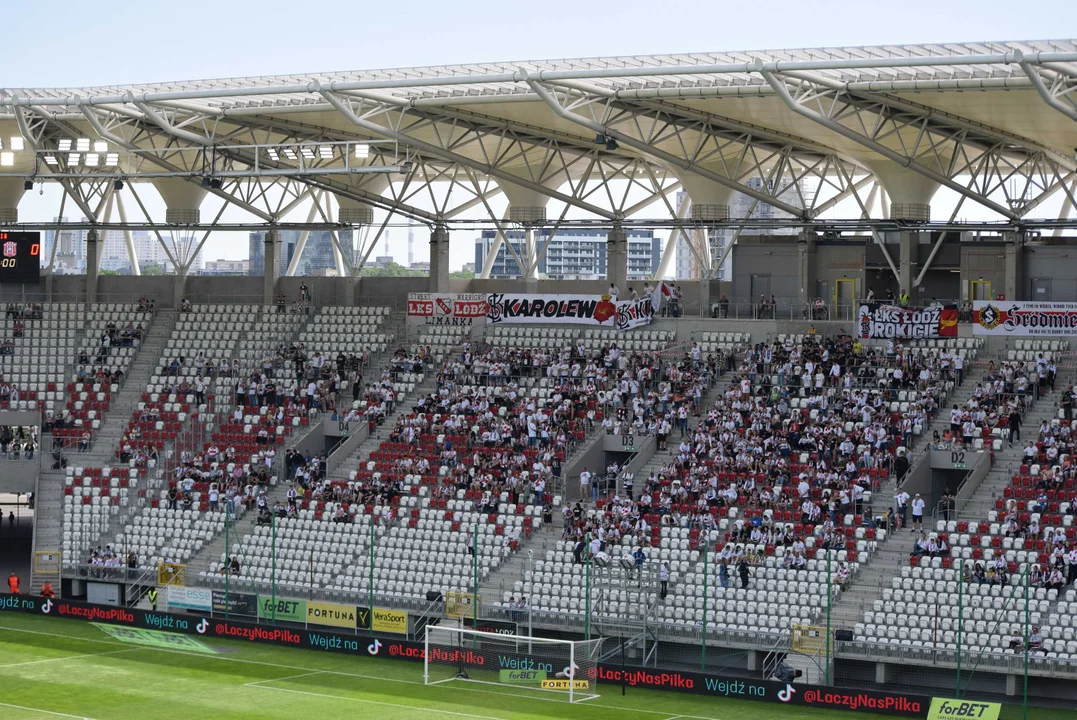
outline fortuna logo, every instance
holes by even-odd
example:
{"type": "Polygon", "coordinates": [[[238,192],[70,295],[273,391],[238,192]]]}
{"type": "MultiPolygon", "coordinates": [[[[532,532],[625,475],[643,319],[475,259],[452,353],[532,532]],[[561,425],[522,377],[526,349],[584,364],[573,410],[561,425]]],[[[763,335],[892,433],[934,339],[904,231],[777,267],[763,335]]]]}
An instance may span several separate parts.
{"type": "Polygon", "coordinates": [[[46,599],[44,603],[42,604],[41,609],[44,614],[48,614],[51,612],[53,605],[50,599],[46,599]]]}
{"type": "Polygon", "coordinates": [[[796,689],[791,686],[793,685],[787,684],[785,690],[781,691],[777,694],[778,699],[783,703],[787,703],[791,700],[793,695],[796,693],[796,689]]]}
{"type": "Polygon", "coordinates": [[[379,652],[382,645],[379,640],[375,639],[372,643],[368,645],[367,650],[369,655],[377,655],[379,652]]]}
{"type": "Polygon", "coordinates": [[[204,618],[196,625],[195,629],[198,634],[204,634],[208,628],[208,621],[204,618]]]}

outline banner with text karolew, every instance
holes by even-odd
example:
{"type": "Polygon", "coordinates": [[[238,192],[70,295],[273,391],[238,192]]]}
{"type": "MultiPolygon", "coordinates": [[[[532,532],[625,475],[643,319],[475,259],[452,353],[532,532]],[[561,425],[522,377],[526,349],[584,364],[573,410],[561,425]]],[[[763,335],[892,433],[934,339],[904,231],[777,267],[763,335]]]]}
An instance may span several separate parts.
{"type": "Polygon", "coordinates": [[[487,324],[532,323],[583,324],[625,330],[650,324],[654,314],[654,307],[649,297],[632,300],[614,300],[604,295],[537,294],[491,293],[487,296],[487,324]]]}

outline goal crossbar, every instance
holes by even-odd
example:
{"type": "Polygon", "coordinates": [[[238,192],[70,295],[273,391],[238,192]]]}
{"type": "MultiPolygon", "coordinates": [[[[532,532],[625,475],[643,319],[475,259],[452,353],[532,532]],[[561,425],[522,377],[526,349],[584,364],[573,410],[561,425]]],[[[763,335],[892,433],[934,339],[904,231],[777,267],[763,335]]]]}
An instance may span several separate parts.
{"type": "Polygon", "coordinates": [[[424,629],[424,683],[429,685],[453,681],[465,681],[516,687],[523,691],[548,691],[566,693],[570,702],[579,702],[597,697],[598,661],[602,640],[576,641],[480,631],[453,625],[431,625],[424,629]]]}

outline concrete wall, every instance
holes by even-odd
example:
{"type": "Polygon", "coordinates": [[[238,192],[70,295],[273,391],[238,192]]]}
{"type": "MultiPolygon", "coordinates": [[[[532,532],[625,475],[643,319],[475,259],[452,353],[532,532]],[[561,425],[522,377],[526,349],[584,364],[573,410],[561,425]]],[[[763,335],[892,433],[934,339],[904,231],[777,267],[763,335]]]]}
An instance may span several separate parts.
{"type": "MultiPolygon", "coordinates": [[[[727,282],[709,281],[710,303],[725,295],[731,303],[731,314],[748,319],[759,293],[752,294],[751,276],[769,276],[769,292],[778,300],[779,314],[792,319],[803,317],[799,312],[799,246],[793,236],[742,237],[732,251],[735,275],[727,282]]],[[[925,299],[956,300],[969,296],[972,281],[982,279],[992,282],[992,296],[1006,291],[1006,249],[1000,240],[968,240],[943,245],[920,283],[920,296],[925,299]]],[[[824,291],[827,302],[832,302],[835,282],[845,277],[856,281],[856,295],[864,297],[869,287],[880,297],[889,289],[896,289],[896,281],[877,244],[862,242],[837,242],[822,240],[816,243],[811,288],[804,288],[810,298],[824,291]]],[[[297,297],[300,285],[306,283],[318,306],[365,304],[387,305],[395,310],[405,310],[408,293],[429,291],[429,277],[389,278],[281,277],[277,285],[291,301],[297,297]]],[[[1051,301],[1077,301],[1077,238],[1051,238],[1025,245],[1017,268],[1017,299],[1030,299],[1033,278],[1049,278],[1051,301]]],[[[263,279],[258,276],[189,276],[182,294],[197,303],[261,303],[263,279]]],[[[103,302],[132,302],[141,296],[156,297],[159,307],[172,308],[175,299],[176,276],[107,276],[98,278],[98,299],[103,302]]],[[[38,284],[0,285],[0,302],[45,301],[84,302],[86,287],[84,275],[45,276],[38,284]]],[[[520,292],[524,286],[520,280],[449,279],[450,292],[520,292]]],[[[602,294],[609,286],[605,280],[587,281],[538,281],[539,293],[602,294]]],[[[682,311],[685,317],[709,316],[710,308],[700,308],[700,281],[677,281],[683,293],[682,311]]],[[[921,265],[932,250],[931,237],[927,233],[918,247],[921,265]]],[[[897,262],[899,249],[891,243],[891,257],[897,262]]]]}
{"type": "Polygon", "coordinates": [[[991,295],[993,299],[995,294],[1005,292],[1005,247],[1001,244],[979,243],[975,245],[963,245],[961,249],[961,269],[962,297],[971,299],[972,295],[971,281],[980,280],[989,280],[992,284],[991,295]]]}
{"type": "Polygon", "coordinates": [[[1032,280],[1038,278],[1050,279],[1050,297],[1045,299],[1058,302],[1077,302],[1077,244],[1062,244],[1060,245],[1029,245],[1025,247],[1024,262],[1024,271],[1021,286],[1022,298],[1034,299],[1032,293],[1032,280]]]}
{"type": "Polygon", "coordinates": [[[758,293],[752,297],[751,275],[770,275],[770,292],[778,300],[785,300],[795,303],[799,291],[798,268],[798,248],[794,237],[784,243],[757,243],[743,237],[733,249],[733,258],[734,275],[729,298],[731,302],[752,303],[758,299],[758,293]]]}

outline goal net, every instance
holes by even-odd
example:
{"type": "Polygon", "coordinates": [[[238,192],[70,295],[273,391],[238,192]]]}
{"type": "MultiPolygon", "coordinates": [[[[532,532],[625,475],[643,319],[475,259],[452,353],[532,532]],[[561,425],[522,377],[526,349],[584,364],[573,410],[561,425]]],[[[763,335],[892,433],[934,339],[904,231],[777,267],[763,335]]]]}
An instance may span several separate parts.
{"type": "Polygon", "coordinates": [[[598,661],[602,640],[572,641],[484,632],[446,625],[425,627],[424,683],[434,684],[452,681],[463,681],[512,686],[522,690],[548,691],[564,693],[572,703],[597,697],[598,661]]]}

